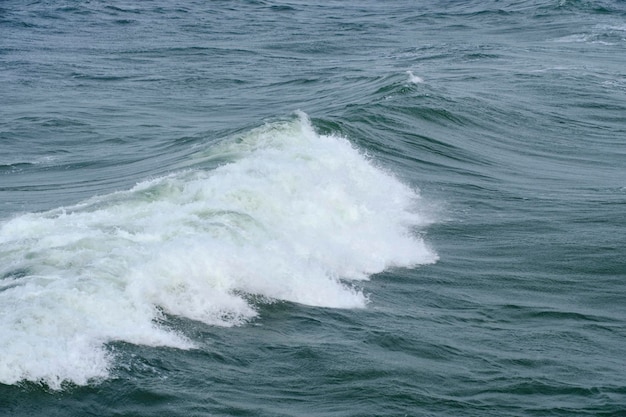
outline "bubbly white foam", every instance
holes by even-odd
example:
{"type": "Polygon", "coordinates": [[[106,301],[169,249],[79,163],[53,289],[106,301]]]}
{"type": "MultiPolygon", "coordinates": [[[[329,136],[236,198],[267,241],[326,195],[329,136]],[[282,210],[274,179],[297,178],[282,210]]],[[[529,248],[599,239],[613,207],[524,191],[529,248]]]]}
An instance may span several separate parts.
{"type": "Polygon", "coordinates": [[[79,385],[109,375],[112,358],[105,344],[116,340],[137,344],[191,348],[194,343],[159,322],[163,312],[221,326],[239,325],[258,314],[247,296],[337,308],[363,308],[367,297],[348,282],[364,279],[391,266],[411,266],[434,262],[438,256],[409,230],[425,222],[416,211],[419,200],[416,192],[373,164],[343,138],[315,133],[306,116],[302,114],[294,121],[269,124],[204,153],[204,158],[227,153],[233,161],[213,170],[194,169],[140,183],[131,190],[94,198],[78,205],[46,212],[21,215],[0,225],[0,314],[0,383],[12,384],[22,380],[38,381],[58,389],[65,380],[79,385]]]}

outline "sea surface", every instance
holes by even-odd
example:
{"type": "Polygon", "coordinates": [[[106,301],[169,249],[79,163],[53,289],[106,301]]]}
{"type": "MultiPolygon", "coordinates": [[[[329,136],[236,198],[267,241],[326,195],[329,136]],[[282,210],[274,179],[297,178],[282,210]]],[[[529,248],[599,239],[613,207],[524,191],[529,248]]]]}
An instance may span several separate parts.
{"type": "Polygon", "coordinates": [[[164,1],[3,0],[0,4],[0,416],[201,416],[335,417],[362,416],[626,416],[626,1],[614,0],[164,1]]]}

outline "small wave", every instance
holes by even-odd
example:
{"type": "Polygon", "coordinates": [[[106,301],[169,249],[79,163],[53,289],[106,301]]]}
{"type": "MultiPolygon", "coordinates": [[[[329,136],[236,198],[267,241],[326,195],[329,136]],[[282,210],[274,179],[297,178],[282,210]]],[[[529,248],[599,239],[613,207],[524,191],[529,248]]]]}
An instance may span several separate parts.
{"type": "Polygon", "coordinates": [[[11,282],[0,290],[0,383],[13,384],[23,380],[42,382],[57,390],[65,381],[80,385],[108,375],[113,359],[105,344],[112,341],[186,349],[194,346],[193,341],[160,323],[164,313],[219,326],[239,325],[258,315],[253,300],[278,300],[336,308],[363,308],[368,298],[353,283],[392,266],[406,267],[435,262],[438,256],[419,238],[408,231],[427,222],[414,211],[420,199],[416,192],[373,164],[342,137],[317,134],[303,113],[297,119],[270,124],[254,129],[195,158],[229,155],[229,162],[212,170],[190,169],[141,183],[130,190],[97,197],[77,205],[40,213],[23,214],[0,225],[0,276],[11,282]]]}
{"type": "Polygon", "coordinates": [[[424,83],[424,79],[421,77],[414,75],[412,71],[407,71],[407,73],[409,77],[408,81],[411,83],[415,84],[419,84],[424,83]]]}
{"type": "Polygon", "coordinates": [[[586,43],[603,45],[608,46],[617,45],[626,42],[626,25],[595,25],[589,32],[579,33],[569,35],[555,39],[554,42],[571,43],[586,43]]]}
{"type": "Polygon", "coordinates": [[[0,161],[0,170],[8,170],[19,171],[26,168],[34,166],[43,165],[51,165],[57,163],[61,156],[53,155],[46,155],[32,158],[32,160],[28,161],[24,160],[0,161]]]}

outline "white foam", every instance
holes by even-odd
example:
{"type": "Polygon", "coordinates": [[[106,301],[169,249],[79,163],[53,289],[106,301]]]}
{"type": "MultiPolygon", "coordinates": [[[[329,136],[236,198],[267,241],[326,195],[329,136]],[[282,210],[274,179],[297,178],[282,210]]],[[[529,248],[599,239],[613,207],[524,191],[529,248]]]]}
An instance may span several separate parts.
{"type": "Polygon", "coordinates": [[[345,139],[315,133],[305,114],[295,120],[265,125],[206,153],[231,155],[232,162],[213,170],[194,169],[140,183],[131,190],[95,198],[76,206],[19,216],[0,225],[0,275],[5,277],[0,283],[0,383],[12,384],[22,380],[39,381],[58,389],[65,380],[79,385],[109,375],[112,359],[105,344],[116,340],[137,344],[191,348],[194,343],[158,322],[163,312],[222,326],[238,325],[258,314],[246,296],[336,308],[360,308],[366,304],[366,295],[349,283],[394,266],[411,266],[434,262],[438,256],[408,230],[425,223],[415,210],[420,200],[416,192],[370,162],[345,139]]]}
{"type": "Polygon", "coordinates": [[[411,71],[406,71],[409,77],[409,82],[415,84],[419,84],[424,83],[424,79],[421,77],[414,75],[415,74],[411,71]]]}

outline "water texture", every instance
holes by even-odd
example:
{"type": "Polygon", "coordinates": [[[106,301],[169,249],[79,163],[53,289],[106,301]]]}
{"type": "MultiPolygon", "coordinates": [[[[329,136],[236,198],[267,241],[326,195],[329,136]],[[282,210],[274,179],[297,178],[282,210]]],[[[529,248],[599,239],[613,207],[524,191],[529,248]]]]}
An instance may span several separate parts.
{"type": "Polygon", "coordinates": [[[8,0],[0,3],[0,416],[625,416],[626,410],[626,4],[618,0],[594,1],[289,1],[133,2],[104,1],[22,2],[8,0]]]}

